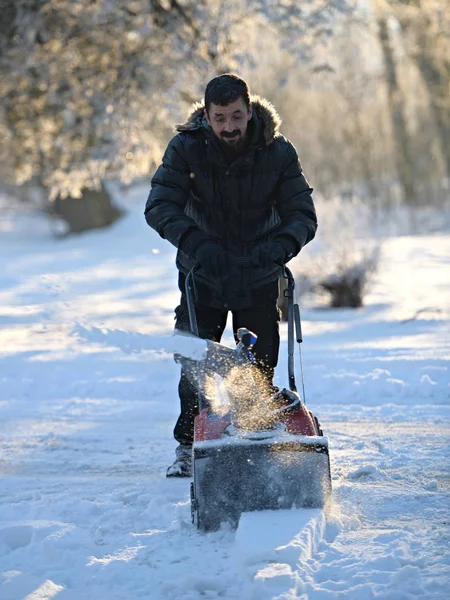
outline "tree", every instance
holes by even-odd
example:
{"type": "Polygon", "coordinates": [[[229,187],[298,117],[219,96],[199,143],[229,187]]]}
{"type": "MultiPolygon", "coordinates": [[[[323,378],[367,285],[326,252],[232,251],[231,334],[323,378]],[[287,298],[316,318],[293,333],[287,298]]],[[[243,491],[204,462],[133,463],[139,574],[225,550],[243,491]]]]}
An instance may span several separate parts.
{"type": "Polygon", "coordinates": [[[9,34],[3,41],[1,49],[1,92],[5,100],[2,117],[2,128],[8,144],[1,176],[20,184],[36,176],[49,193],[51,199],[80,196],[84,188],[99,188],[106,175],[128,180],[148,172],[154,154],[159,148],[155,142],[157,135],[148,136],[148,131],[158,132],[158,121],[163,121],[164,104],[158,91],[173,84],[175,76],[173,69],[177,56],[174,42],[173,63],[163,59],[158,51],[167,32],[155,26],[160,13],[151,10],[147,2],[100,2],[61,0],[27,2],[19,1],[9,5],[9,34]],[[144,105],[150,102],[153,108],[147,112],[144,105]]]}
{"type": "Polygon", "coordinates": [[[392,11],[401,26],[404,36],[408,54],[419,70],[429,93],[429,100],[437,126],[437,132],[440,142],[442,155],[445,162],[447,176],[450,180],[450,107],[450,5],[447,0],[390,0],[392,11]]]}
{"type": "MultiPolygon", "coordinates": [[[[0,117],[0,132],[4,140],[0,177],[14,184],[22,184],[34,178],[44,187],[57,212],[91,189],[101,190],[103,180],[113,178],[127,182],[148,174],[159,159],[174,120],[168,117],[169,113],[180,113],[182,106],[196,100],[208,77],[256,60],[249,43],[258,27],[260,32],[280,32],[298,50],[302,36],[308,48],[307,37],[328,21],[330,12],[345,6],[344,0],[335,0],[324,5],[321,0],[310,0],[300,9],[295,0],[132,0],[3,0],[4,34],[0,42],[0,90],[4,103],[0,117]]],[[[73,210],[63,212],[68,219],[73,210]]],[[[105,222],[111,222],[111,214],[106,216],[105,222]]]]}
{"type": "Polygon", "coordinates": [[[414,205],[418,205],[418,197],[414,181],[414,165],[413,156],[405,111],[405,104],[401,87],[398,80],[397,67],[389,27],[388,16],[383,7],[383,0],[376,0],[376,17],[379,38],[385,66],[385,75],[395,148],[395,160],[399,179],[405,201],[414,205]]]}

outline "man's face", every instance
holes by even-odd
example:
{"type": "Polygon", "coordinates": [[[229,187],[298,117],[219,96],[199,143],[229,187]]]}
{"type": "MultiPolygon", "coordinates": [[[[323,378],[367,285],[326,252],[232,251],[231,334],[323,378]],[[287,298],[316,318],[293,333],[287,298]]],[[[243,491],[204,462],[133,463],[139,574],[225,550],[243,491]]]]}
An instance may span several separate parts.
{"type": "Polygon", "coordinates": [[[211,103],[208,113],[205,108],[205,116],[214,133],[223,144],[228,148],[237,151],[245,144],[248,124],[252,116],[252,105],[247,109],[245,102],[241,97],[226,106],[222,106],[211,103]]]}

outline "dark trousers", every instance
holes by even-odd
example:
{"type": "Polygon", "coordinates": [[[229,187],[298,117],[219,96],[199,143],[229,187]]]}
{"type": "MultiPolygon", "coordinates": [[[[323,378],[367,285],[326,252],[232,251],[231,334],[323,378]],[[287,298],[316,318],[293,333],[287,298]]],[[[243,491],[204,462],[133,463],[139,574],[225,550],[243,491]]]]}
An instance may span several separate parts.
{"type": "MultiPolygon", "coordinates": [[[[258,300],[253,307],[245,310],[232,311],[233,327],[234,336],[237,342],[236,332],[241,327],[245,327],[257,335],[258,339],[253,349],[259,374],[267,386],[272,386],[274,371],[278,361],[279,343],[279,328],[280,314],[277,307],[278,287],[278,282],[274,282],[260,290],[260,294],[253,295],[258,300]]],[[[194,420],[199,411],[198,392],[188,376],[189,368],[182,365],[180,381],[178,386],[181,412],[174,429],[174,437],[179,443],[192,444],[194,431],[194,420]]],[[[220,342],[223,333],[226,326],[228,311],[208,307],[196,303],[196,313],[199,335],[202,338],[220,342]]],[[[182,292],[180,304],[175,310],[176,318],[175,329],[183,331],[190,331],[189,318],[186,297],[182,292]]]]}

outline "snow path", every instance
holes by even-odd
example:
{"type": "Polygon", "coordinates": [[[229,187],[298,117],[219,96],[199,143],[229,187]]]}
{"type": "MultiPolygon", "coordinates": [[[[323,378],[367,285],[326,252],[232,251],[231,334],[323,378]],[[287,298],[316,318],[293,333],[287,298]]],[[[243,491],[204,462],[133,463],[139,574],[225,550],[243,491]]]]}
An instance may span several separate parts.
{"type": "MultiPolygon", "coordinates": [[[[331,512],[326,516],[320,511],[284,511],[244,515],[237,533],[226,529],[204,536],[191,527],[187,481],[165,480],[164,473],[176,447],[170,433],[177,415],[177,366],[167,353],[159,351],[171,336],[177,293],[173,249],[147,228],[139,211],[133,212],[107,232],[96,232],[60,242],[48,238],[39,220],[33,236],[21,234],[25,219],[14,221],[13,234],[0,233],[0,599],[112,600],[221,598],[227,600],[303,599],[445,600],[450,588],[449,514],[450,504],[450,275],[450,235],[396,238],[386,241],[381,268],[364,309],[353,311],[303,310],[303,354],[308,405],[317,412],[330,441],[334,491],[331,512]],[[123,331],[120,343],[129,353],[99,342],[114,330],[123,331]],[[97,332],[87,342],[71,333],[76,329],[97,332]],[[137,332],[151,337],[147,347],[137,332]]],[[[286,381],[285,326],[277,381],[286,381]]]]}

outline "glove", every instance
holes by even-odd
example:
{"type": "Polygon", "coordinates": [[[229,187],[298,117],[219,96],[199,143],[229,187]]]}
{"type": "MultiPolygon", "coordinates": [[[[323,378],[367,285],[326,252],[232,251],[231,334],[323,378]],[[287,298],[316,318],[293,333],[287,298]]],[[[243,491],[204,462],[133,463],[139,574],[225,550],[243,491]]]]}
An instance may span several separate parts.
{"type": "Polygon", "coordinates": [[[196,257],[205,274],[216,279],[224,279],[229,274],[232,258],[230,254],[226,251],[217,243],[207,241],[200,245],[196,252],[196,257]]]}
{"type": "Polygon", "coordinates": [[[254,248],[251,254],[252,262],[256,265],[265,270],[269,270],[276,265],[281,266],[288,262],[293,257],[295,250],[294,245],[287,240],[261,243],[254,248]]]}

